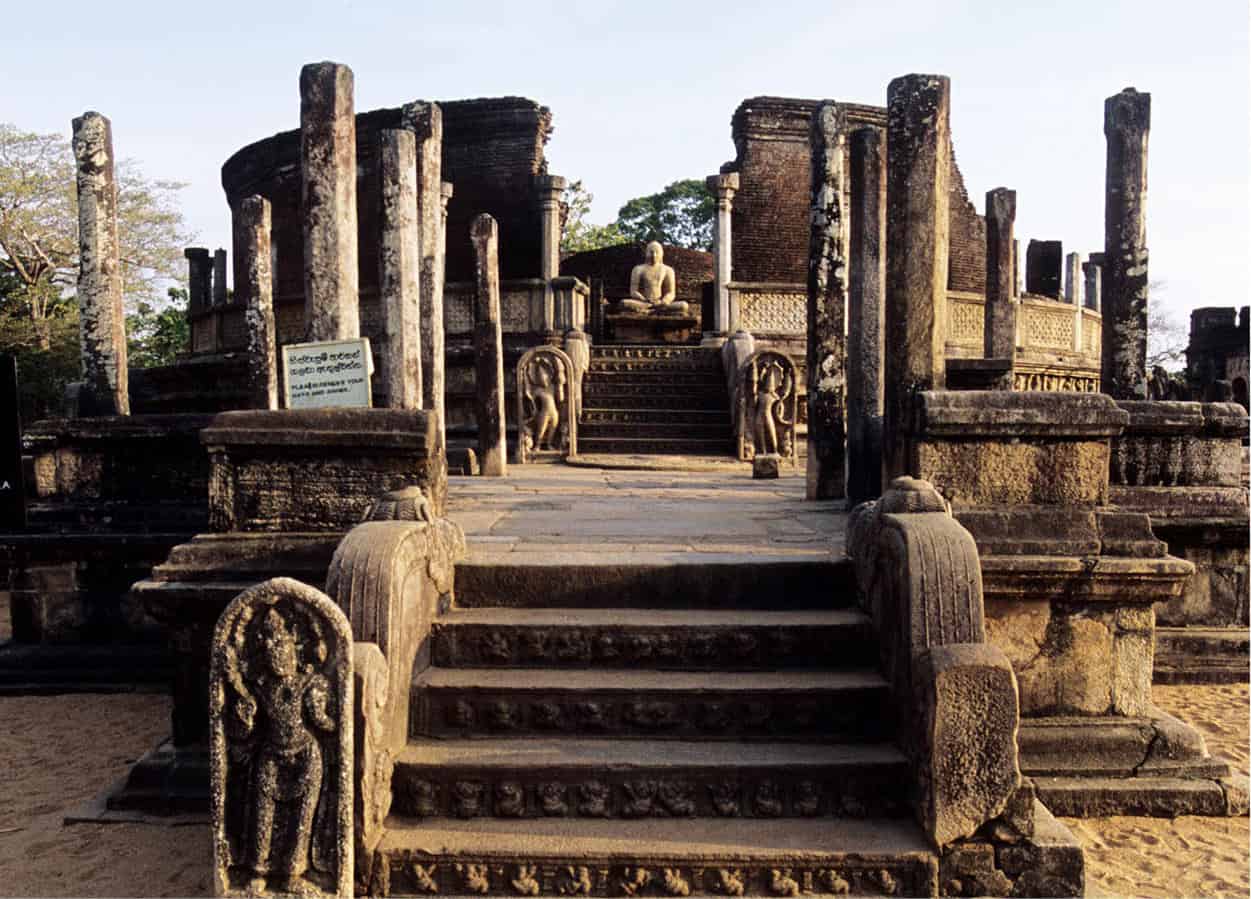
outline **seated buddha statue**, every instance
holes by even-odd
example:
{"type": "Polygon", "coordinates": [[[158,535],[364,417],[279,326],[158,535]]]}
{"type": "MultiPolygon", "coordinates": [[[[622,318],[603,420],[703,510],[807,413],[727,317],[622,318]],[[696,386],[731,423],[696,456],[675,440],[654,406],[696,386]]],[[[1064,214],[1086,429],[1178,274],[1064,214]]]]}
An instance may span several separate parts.
{"type": "Polygon", "coordinates": [[[663,248],[658,242],[652,241],[645,246],[643,262],[633,267],[630,278],[630,297],[619,301],[617,311],[645,315],[682,315],[688,311],[688,302],[675,300],[676,282],[674,268],[663,263],[663,248]]]}

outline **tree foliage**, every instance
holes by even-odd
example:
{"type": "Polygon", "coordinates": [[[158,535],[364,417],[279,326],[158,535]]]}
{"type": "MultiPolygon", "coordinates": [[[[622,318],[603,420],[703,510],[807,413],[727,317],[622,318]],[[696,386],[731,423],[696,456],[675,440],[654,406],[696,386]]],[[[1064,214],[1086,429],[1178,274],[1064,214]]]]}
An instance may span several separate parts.
{"type": "Polygon", "coordinates": [[[587,221],[594,195],[585,189],[582,180],[574,180],[566,186],[562,199],[562,226],[561,257],[621,244],[627,242],[615,223],[596,225],[587,221]]]}
{"type": "Polygon", "coordinates": [[[190,327],[185,313],[189,300],[187,290],[172,286],[168,291],[168,303],[158,306],[145,300],[139,301],[135,311],[127,316],[128,357],[130,366],[141,368],[173,364],[180,353],[186,352],[190,342],[190,327]]]}
{"type": "Polygon", "coordinates": [[[1158,366],[1170,371],[1179,371],[1185,367],[1186,358],[1185,354],[1189,343],[1188,325],[1178,318],[1172,310],[1159,301],[1158,295],[1163,292],[1164,282],[1155,281],[1149,284],[1149,294],[1152,298],[1147,307],[1148,330],[1147,367],[1149,371],[1158,366]]]}
{"type": "Polygon", "coordinates": [[[710,251],[712,244],[713,221],[715,216],[715,199],[702,179],[688,179],[671,183],[660,192],[628,201],[619,211],[616,225],[629,242],[639,242],[656,240],[664,244],[710,251]]]}

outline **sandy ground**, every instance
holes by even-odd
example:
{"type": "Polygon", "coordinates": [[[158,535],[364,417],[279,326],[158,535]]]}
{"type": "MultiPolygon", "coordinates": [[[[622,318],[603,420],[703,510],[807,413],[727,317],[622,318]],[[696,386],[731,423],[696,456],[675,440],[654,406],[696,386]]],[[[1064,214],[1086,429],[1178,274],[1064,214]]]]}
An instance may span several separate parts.
{"type": "MultiPolygon", "coordinates": [[[[124,773],[128,763],[155,744],[168,730],[169,699],[158,694],[0,698],[0,894],[9,896],[203,896],[211,893],[209,832],[206,826],[171,827],[137,824],[62,824],[62,815],[99,793],[124,773]]],[[[1101,896],[1199,896],[1246,897],[1248,893],[1248,820],[1185,817],[1173,820],[1122,817],[1096,820],[1065,819],[1088,847],[1089,894],[1101,896]]],[[[1156,688],[1158,703],[1203,730],[1212,751],[1230,757],[1245,774],[1248,760],[1248,688],[1244,686],[1156,688]]]]}

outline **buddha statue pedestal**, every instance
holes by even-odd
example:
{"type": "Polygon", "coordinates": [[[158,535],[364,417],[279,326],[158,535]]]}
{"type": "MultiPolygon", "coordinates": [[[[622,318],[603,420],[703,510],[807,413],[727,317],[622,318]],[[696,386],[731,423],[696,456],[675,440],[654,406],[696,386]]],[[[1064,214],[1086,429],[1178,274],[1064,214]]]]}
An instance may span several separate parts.
{"type": "Polygon", "coordinates": [[[690,342],[700,334],[700,321],[698,316],[690,314],[674,315],[648,314],[621,312],[606,314],[605,319],[608,341],[627,343],[655,343],[678,344],[690,342]]]}

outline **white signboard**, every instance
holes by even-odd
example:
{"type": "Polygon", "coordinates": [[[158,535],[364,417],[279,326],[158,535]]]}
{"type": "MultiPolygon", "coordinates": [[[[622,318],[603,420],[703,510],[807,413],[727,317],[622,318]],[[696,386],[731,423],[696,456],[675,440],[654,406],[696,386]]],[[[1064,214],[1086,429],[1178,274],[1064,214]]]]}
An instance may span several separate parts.
{"type": "Polygon", "coordinates": [[[284,345],[283,350],[285,379],[285,406],[289,409],[336,407],[371,407],[371,378],[374,368],[368,337],[354,340],[336,341],[284,345]]]}

